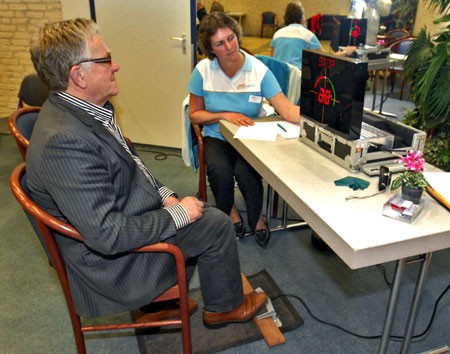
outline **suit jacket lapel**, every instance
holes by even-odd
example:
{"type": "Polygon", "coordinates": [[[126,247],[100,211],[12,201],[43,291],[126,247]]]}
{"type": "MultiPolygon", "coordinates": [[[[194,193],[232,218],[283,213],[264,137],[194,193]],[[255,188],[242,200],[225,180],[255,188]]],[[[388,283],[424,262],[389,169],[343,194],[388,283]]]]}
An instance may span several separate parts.
{"type": "Polygon", "coordinates": [[[50,98],[55,104],[62,105],[74,117],[80,120],[87,126],[91,127],[93,133],[97,136],[115,151],[119,157],[121,157],[131,169],[136,169],[142,178],[138,178],[138,181],[142,181],[141,185],[148,191],[153,193],[157,192],[149,182],[134,160],[117,139],[98,121],[93,118],[93,117],[83,110],[61,99],[58,96],[54,95],[50,98]]]}

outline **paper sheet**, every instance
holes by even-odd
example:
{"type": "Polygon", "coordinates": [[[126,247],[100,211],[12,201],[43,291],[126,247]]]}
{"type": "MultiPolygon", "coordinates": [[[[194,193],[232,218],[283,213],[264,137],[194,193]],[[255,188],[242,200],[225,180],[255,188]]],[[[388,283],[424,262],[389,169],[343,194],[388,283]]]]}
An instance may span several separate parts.
{"type": "Polygon", "coordinates": [[[433,189],[434,189],[440,194],[448,201],[450,202],[450,172],[424,172],[425,179],[427,180],[433,189]]]}
{"type": "Polygon", "coordinates": [[[300,126],[301,125],[284,121],[275,121],[271,122],[255,122],[254,126],[244,127],[240,127],[234,136],[234,138],[241,139],[247,139],[267,141],[275,141],[278,134],[279,135],[287,139],[299,138],[300,132],[300,126]]]}

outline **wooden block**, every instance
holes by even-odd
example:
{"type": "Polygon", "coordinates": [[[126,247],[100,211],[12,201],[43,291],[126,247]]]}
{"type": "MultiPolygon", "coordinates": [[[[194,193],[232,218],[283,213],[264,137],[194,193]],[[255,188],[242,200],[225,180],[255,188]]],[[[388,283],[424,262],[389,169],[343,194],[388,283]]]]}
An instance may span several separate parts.
{"type": "MultiPolygon", "coordinates": [[[[282,344],[286,341],[284,336],[281,332],[279,328],[274,321],[272,317],[268,317],[270,318],[266,318],[258,320],[255,318],[253,319],[255,323],[258,327],[266,342],[269,347],[272,347],[277,345],[282,344]]],[[[244,274],[241,274],[242,278],[244,294],[250,294],[254,289],[248,281],[244,274]]]]}

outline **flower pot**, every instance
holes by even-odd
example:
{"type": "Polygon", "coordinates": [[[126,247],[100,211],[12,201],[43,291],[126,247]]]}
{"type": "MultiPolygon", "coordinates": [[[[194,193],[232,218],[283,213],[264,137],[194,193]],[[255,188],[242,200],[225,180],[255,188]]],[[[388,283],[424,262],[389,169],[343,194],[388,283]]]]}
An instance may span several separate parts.
{"type": "Polygon", "coordinates": [[[402,197],[405,201],[406,200],[413,202],[415,204],[419,204],[423,191],[423,189],[419,188],[413,188],[402,186],[402,197]]]}

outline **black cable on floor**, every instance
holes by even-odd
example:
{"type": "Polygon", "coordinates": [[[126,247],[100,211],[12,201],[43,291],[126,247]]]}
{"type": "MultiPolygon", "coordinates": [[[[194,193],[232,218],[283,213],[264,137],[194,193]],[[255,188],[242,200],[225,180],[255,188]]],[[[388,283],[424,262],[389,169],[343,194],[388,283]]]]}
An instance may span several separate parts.
{"type": "MultiPolygon", "coordinates": [[[[350,331],[339,325],[329,322],[322,320],[313,314],[304,301],[301,297],[293,294],[281,294],[270,299],[273,301],[280,297],[290,297],[295,299],[299,301],[304,307],[310,316],[317,321],[321,323],[338,329],[346,333],[359,338],[366,339],[378,339],[382,337],[382,335],[363,335],[350,331]]],[[[411,339],[416,339],[424,336],[430,329],[434,320],[437,310],[439,303],[444,296],[450,288],[450,283],[445,289],[439,296],[435,303],[433,311],[431,317],[427,326],[424,331],[419,334],[413,335],[411,339]]],[[[403,340],[404,336],[391,335],[390,338],[394,340],[403,340]]]]}
{"type": "Polygon", "coordinates": [[[142,148],[135,148],[136,151],[148,153],[153,153],[155,154],[154,159],[158,161],[162,161],[167,159],[170,156],[181,158],[181,155],[175,154],[166,153],[158,151],[148,150],[144,148],[140,147],[142,148]]]}

